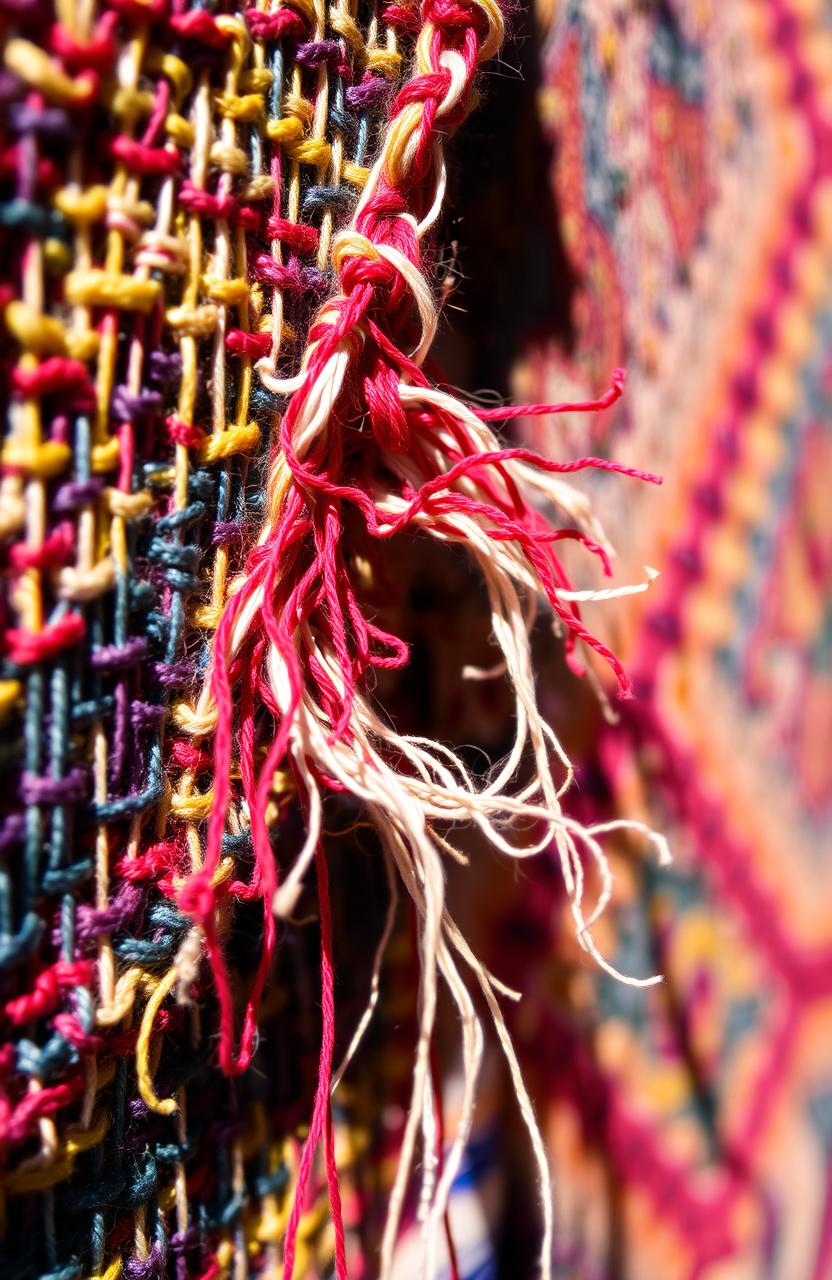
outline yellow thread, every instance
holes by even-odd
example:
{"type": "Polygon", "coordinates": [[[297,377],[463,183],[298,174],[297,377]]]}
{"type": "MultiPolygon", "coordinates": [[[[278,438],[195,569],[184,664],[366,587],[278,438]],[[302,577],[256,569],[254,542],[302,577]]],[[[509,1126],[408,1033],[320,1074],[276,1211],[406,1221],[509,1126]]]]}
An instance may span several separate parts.
{"type": "Polygon", "coordinates": [[[240,91],[246,93],[251,92],[264,93],[271,88],[273,81],[272,72],[265,68],[255,67],[247,70],[240,75],[239,84],[240,91]]]}
{"type": "Polygon", "coordinates": [[[163,1213],[168,1213],[174,1207],[176,1200],[176,1186],[172,1184],[158,1192],[159,1206],[163,1213]]]}
{"type": "Polygon", "coordinates": [[[100,348],[100,337],[95,331],[81,332],[72,331],[66,334],[66,350],[68,355],[83,362],[88,362],[96,357],[100,348]]]}
{"type": "Polygon", "coordinates": [[[72,261],[72,257],[69,247],[63,242],[57,239],[49,238],[44,242],[43,249],[44,266],[53,275],[61,275],[68,271],[72,261]]]}
{"type": "Polygon", "coordinates": [[[246,279],[225,279],[213,276],[204,276],[203,281],[204,291],[211,300],[227,305],[238,305],[248,299],[251,287],[246,279]]]}
{"type": "Polygon", "coordinates": [[[238,75],[244,57],[250,44],[250,38],[247,28],[240,18],[229,15],[219,15],[216,20],[217,28],[232,38],[233,46],[231,56],[234,69],[238,75]]]}
{"type": "Polygon", "coordinates": [[[201,462],[212,463],[234,455],[248,453],[256,449],[261,437],[260,427],[253,423],[246,426],[234,426],[214,434],[207,438],[197,451],[197,456],[201,462]]]}
{"type": "Polygon", "coordinates": [[[193,612],[191,619],[192,623],[198,628],[203,629],[216,630],[223,611],[223,606],[221,603],[217,605],[201,605],[196,607],[193,612]]]}
{"type": "Polygon", "coordinates": [[[254,177],[240,189],[239,195],[242,200],[252,202],[269,198],[274,193],[274,181],[270,176],[263,174],[254,177]]]}
{"type": "Polygon", "coordinates": [[[207,304],[201,307],[193,307],[185,305],[168,309],[165,314],[166,323],[178,333],[192,337],[203,337],[213,333],[217,325],[218,315],[217,307],[211,304],[207,304]]]}
{"type": "Polygon", "coordinates": [[[28,1192],[45,1189],[65,1180],[71,1176],[74,1160],[77,1155],[99,1144],[109,1129],[110,1121],[106,1113],[101,1112],[92,1128],[69,1135],[57,1148],[54,1161],[45,1167],[23,1167],[0,1178],[0,1186],[12,1194],[24,1194],[28,1192]]]}
{"type": "Polygon", "coordinates": [[[111,1262],[103,1272],[96,1272],[89,1275],[85,1280],[117,1280],[122,1271],[123,1262],[120,1256],[111,1262]]]}
{"type": "Polygon", "coordinates": [[[174,817],[192,821],[201,821],[208,817],[212,809],[214,801],[213,789],[205,793],[186,795],[174,791],[171,796],[171,811],[174,817]]]}
{"type": "Polygon", "coordinates": [[[234,1246],[232,1241],[226,1239],[219,1242],[216,1251],[216,1260],[219,1266],[227,1272],[234,1257],[234,1246]]]}
{"type": "Polygon", "coordinates": [[[175,1098],[159,1099],[155,1092],[149,1066],[149,1053],[153,1023],[161,1005],[177,981],[177,970],[174,965],[159,983],[148,1001],[143,1014],[136,1046],[136,1067],[137,1079],[140,1095],[148,1108],[158,1114],[166,1116],[174,1114],[178,1108],[175,1098]]]}
{"type": "Polygon", "coordinates": [[[66,188],[59,190],[54,197],[55,207],[71,221],[81,224],[86,224],[102,219],[107,211],[107,188],[98,184],[83,191],[66,188]]]}
{"type": "Polygon", "coordinates": [[[151,72],[159,72],[168,78],[174,86],[176,98],[180,100],[190,93],[193,83],[193,79],[190,69],[184,61],[172,54],[154,48],[149,52],[145,61],[145,68],[151,72]]]}
{"type": "Polygon", "coordinates": [[[26,350],[38,355],[63,354],[66,349],[66,339],[61,323],[52,317],[44,316],[32,306],[20,301],[15,300],[8,303],[5,310],[5,322],[10,335],[26,350]]]}
{"type": "Polygon", "coordinates": [[[92,470],[97,474],[111,471],[117,467],[119,463],[121,450],[118,439],[114,437],[93,446],[91,450],[91,460],[92,470]]]}
{"type": "Polygon", "coordinates": [[[329,16],[330,25],[335,33],[346,40],[358,61],[359,65],[363,65],[366,60],[366,52],[364,39],[360,29],[354,19],[346,12],[334,9],[329,16]]]}
{"type": "Polygon", "coordinates": [[[22,687],[19,681],[13,680],[0,680],[0,719],[5,718],[13,709],[22,695],[22,687]]]}
{"type": "Polygon", "coordinates": [[[172,711],[172,719],[177,728],[194,737],[203,737],[213,732],[217,723],[217,713],[215,708],[202,713],[198,712],[188,704],[183,702],[176,705],[172,711]]]}
{"type": "Polygon", "coordinates": [[[240,176],[248,171],[248,156],[240,147],[222,142],[215,142],[211,148],[210,155],[211,163],[231,174],[240,176]]]}
{"type": "Polygon", "coordinates": [[[172,112],[165,119],[165,130],[174,142],[179,146],[186,148],[192,147],[195,139],[195,131],[190,122],[180,115],[172,112]]]}
{"type": "Polygon", "coordinates": [[[148,312],[161,297],[161,285],[157,281],[137,279],[126,275],[113,275],[105,270],[96,268],[83,271],[73,271],[67,277],[65,283],[65,295],[69,303],[77,305],[116,307],[130,311],[148,312]]]}
{"type": "Polygon", "coordinates": [[[58,68],[41,48],[24,39],[16,38],[7,42],[4,58],[6,67],[48,100],[63,105],[71,105],[87,101],[92,97],[93,82],[88,78],[75,81],[58,68]]]}
{"type": "Polygon", "coordinates": [[[10,438],[3,446],[0,455],[4,467],[13,468],[43,479],[51,479],[62,473],[70,464],[72,457],[71,446],[50,440],[39,445],[27,445],[10,438]]]}
{"type": "Polygon", "coordinates": [[[147,489],[128,494],[120,490],[108,487],[104,491],[103,497],[111,514],[127,520],[138,518],[153,509],[155,502],[152,494],[147,489]]]}
{"type": "Polygon", "coordinates": [[[367,50],[367,65],[368,69],[375,71],[386,77],[395,78],[400,72],[402,61],[402,56],[399,52],[379,48],[367,50]]]}
{"type": "Polygon", "coordinates": [[[289,142],[284,147],[291,159],[318,167],[328,164],[331,158],[331,145],[323,139],[308,138],[297,142],[289,142]]]}
{"type": "Polygon", "coordinates": [[[257,120],[264,114],[265,108],[264,98],[261,94],[253,93],[241,96],[225,93],[217,96],[216,103],[219,114],[226,118],[237,121],[252,122],[257,120]]]}
{"type": "Polygon", "coordinates": [[[137,990],[147,977],[151,977],[138,967],[133,967],[121,975],[117,981],[111,1003],[107,1005],[102,1004],[96,1011],[96,1026],[112,1026],[120,1022],[133,1007],[137,990]]]}
{"type": "Polygon", "coordinates": [[[289,116],[281,119],[269,119],[266,124],[266,132],[269,138],[278,143],[283,144],[300,140],[304,134],[304,127],[301,121],[294,117],[289,116]]]}
{"type": "Polygon", "coordinates": [[[370,173],[370,169],[356,164],[349,161],[344,161],[341,170],[341,175],[347,182],[360,188],[364,188],[370,173]]]}
{"type": "Polygon", "coordinates": [[[132,123],[137,117],[150,115],[153,109],[155,101],[155,96],[152,92],[131,87],[119,87],[114,93],[111,105],[112,111],[126,121],[132,123]]]}
{"type": "Polygon", "coordinates": [[[307,127],[312,124],[314,117],[314,107],[307,99],[293,89],[285,94],[283,100],[283,109],[284,115],[298,118],[307,127]]]}

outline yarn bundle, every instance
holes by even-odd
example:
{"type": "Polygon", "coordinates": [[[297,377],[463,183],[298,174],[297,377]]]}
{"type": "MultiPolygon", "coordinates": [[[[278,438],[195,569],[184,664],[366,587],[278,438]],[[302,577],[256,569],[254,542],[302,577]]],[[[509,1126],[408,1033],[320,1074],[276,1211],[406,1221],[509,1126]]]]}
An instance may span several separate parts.
{"type": "Polygon", "coordinates": [[[560,541],[577,542],[609,572],[609,549],[584,497],[563,476],[593,467],[654,481],[656,477],[594,457],[559,462],[501,443],[488,421],[608,405],[622,393],[620,374],[604,397],[577,405],[477,410],[429,380],[422,369],[438,323],[434,232],[445,198],[444,140],[472,106],[476,73],[499,49],[504,23],[494,0],[426,0],[422,7],[300,1],[235,13],[142,0],[47,4],[6,0],[4,18],[3,382],[9,409],[2,454],[4,786],[0,825],[0,967],[4,1029],[0,1061],[0,1172],[9,1274],[62,1280],[318,1273],[391,1275],[403,1213],[422,1221],[427,1276],[435,1271],[448,1198],[470,1131],[484,1034],[472,986],[492,1017],[537,1159],[544,1219],[540,1269],[548,1275],[552,1226],[547,1158],[500,1007],[511,993],[474,957],[445,906],[443,860],[465,860],[453,828],[474,824],[498,852],[519,859],[551,848],[560,862],[581,945],[604,965],[589,932],[612,893],[602,838],[621,823],[582,827],[561,808],[572,770],[557,737],[538,712],[528,638],[541,599],[553,614],[575,668],[589,649],[608,661],[625,693],[626,673],[581,619],[580,603],[638,589],[575,591],[556,552],[560,541]],[[379,621],[400,544],[417,537],[463,546],[486,585],[499,665],[468,677],[511,680],[516,700],[514,743],[504,761],[482,780],[447,745],[398,732],[374,682],[408,664],[408,642],[379,621]],[[345,1210],[331,1099],[372,1021],[399,885],[414,904],[419,968],[414,1064],[378,1260],[361,1254],[361,1204],[345,1210]],[[348,1034],[336,1016],[334,925],[324,821],[334,802],[373,828],[390,901],[360,1013],[348,1034]],[[431,1050],[440,980],[459,1011],[465,1084],[461,1119],[442,1150],[431,1050]],[[320,990],[302,997],[276,975],[284,942],[315,877],[320,990]],[[312,1098],[287,1086],[272,1109],[263,1077],[290,1058],[305,999],[321,1006],[312,1098]],[[601,890],[591,911],[582,905],[589,863],[601,890]]]}

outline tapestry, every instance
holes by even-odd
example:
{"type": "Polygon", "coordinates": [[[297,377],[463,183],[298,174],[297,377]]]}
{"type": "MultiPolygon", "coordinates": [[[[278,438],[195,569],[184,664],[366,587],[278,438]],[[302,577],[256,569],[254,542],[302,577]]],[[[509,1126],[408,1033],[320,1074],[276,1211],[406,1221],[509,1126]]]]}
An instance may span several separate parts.
{"type": "Polygon", "coordinates": [[[827,488],[832,380],[832,18],[822,0],[539,0],[534,11],[483,0],[257,0],[1,0],[0,376],[6,413],[0,462],[0,1267],[13,1280],[229,1280],[252,1276],[756,1280],[821,1280],[832,1272],[829,830],[832,629],[827,488]]]}
{"type": "MultiPolygon", "coordinates": [[[[578,804],[640,817],[667,834],[674,866],[658,869],[622,846],[613,867],[617,892],[601,950],[625,971],[656,970],[665,983],[642,994],[593,974],[572,948],[556,882],[531,864],[528,903],[511,905],[491,958],[514,958],[500,976],[525,991],[517,1042],[541,1109],[555,1181],[558,1274],[568,1277],[818,1279],[832,1274],[830,1154],[832,939],[829,929],[832,687],[832,529],[827,491],[832,457],[832,13],[824,3],[565,3],[537,5],[538,116],[564,262],[552,288],[569,291],[569,333],[524,332],[512,378],[520,399],[587,394],[614,364],[628,368],[627,394],[615,410],[570,424],[569,449],[597,449],[659,471],[665,481],[659,494],[604,485],[596,500],[627,580],[646,562],[661,573],[648,594],[630,597],[605,612],[603,629],[634,681],[636,697],[600,724],[579,772],[578,804]]],[[[565,446],[544,423],[526,421],[524,437],[550,453],[565,446]]]]}

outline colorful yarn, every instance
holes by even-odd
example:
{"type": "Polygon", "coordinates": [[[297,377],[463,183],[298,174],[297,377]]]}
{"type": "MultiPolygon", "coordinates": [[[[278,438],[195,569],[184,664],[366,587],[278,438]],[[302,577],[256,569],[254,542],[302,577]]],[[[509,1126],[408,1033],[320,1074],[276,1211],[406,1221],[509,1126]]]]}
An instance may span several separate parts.
{"type": "Polygon", "coordinates": [[[543,1143],[497,996],[512,994],[479,963],[445,908],[443,855],[461,857],[445,830],[474,823],[494,848],[517,859],[553,846],[567,887],[580,945],[608,969],[589,933],[612,892],[600,826],[578,824],[560,805],[572,766],[536,704],[528,638],[539,596],[546,598],[576,669],[593,649],[629,689],[620,661],[583,623],[580,605],[645,589],[574,590],[555,545],[574,540],[609,570],[609,548],[585,498],[562,478],[576,470],[611,471],[654,482],[655,475],[592,456],[555,463],[526,448],[503,448],[488,420],[609,407],[622,393],[620,373],[600,400],[478,411],[430,383],[421,370],[437,326],[430,241],[446,193],[442,141],[471,108],[477,69],[498,51],[504,22],[494,0],[425,0],[421,10],[305,0],[232,14],[157,0],[107,0],[93,9],[9,1],[4,56],[2,371],[10,413],[2,453],[0,516],[6,591],[1,621],[4,798],[0,810],[0,1134],[5,1258],[21,1279],[224,1277],[252,1271],[393,1275],[400,1223],[418,1218],[432,1275],[472,1120],[484,1035],[467,983],[469,970],[490,1012],[535,1153],[545,1222],[540,1271],[552,1265],[551,1193],[543,1143]],[[397,733],[374,699],[372,681],[409,663],[409,645],[378,615],[374,589],[401,546],[417,535],[464,546],[486,582],[496,640],[516,698],[516,736],[504,764],[485,783],[442,744],[397,733]],[[419,1000],[412,1081],[409,1057],[383,1084],[404,1117],[399,1132],[373,1137],[400,1150],[383,1227],[350,1171],[378,1108],[354,1098],[350,1117],[334,1115],[332,1096],[371,1022],[387,950],[395,951],[398,883],[416,905],[419,1000]],[[325,815],[367,816],[387,903],[368,965],[371,998],[337,963],[355,869],[337,881],[323,842],[325,815]],[[459,1014],[465,1070],[463,1107],[444,1150],[431,1052],[440,975],[459,1014]],[[315,863],[314,945],[297,925],[315,863]],[[585,862],[600,875],[600,901],[584,912],[585,862]],[[319,971],[322,1016],[298,992],[319,971]],[[334,1072],[346,1015],[357,1029],[334,1072]],[[336,1133],[356,1152],[336,1165],[336,1133]],[[408,1191],[420,1142],[421,1186],[408,1191]],[[530,761],[532,782],[514,782],[530,761]]]}

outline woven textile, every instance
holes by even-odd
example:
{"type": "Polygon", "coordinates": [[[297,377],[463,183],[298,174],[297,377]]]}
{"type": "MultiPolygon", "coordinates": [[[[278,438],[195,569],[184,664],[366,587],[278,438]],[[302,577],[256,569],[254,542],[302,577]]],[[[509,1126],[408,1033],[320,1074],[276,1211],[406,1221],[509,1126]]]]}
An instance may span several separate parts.
{"type": "MultiPolygon", "coordinates": [[[[543,875],[500,932],[491,963],[534,917],[542,933],[509,980],[530,993],[518,1032],[539,1104],[549,1097],[547,1132],[558,1187],[561,1275],[572,1277],[815,1277],[830,1275],[830,861],[830,519],[829,515],[832,197],[828,5],[768,0],[760,4],[542,4],[538,119],[551,151],[550,182],[571,281],[570,341],[525,332],[514,384],[523,398],[543,398],[566,378],[578,394],[602,381],[609,360],[629,368],[628,394],[620,409],[595,421],[593,447],[654,464],[666,481],[658,499],[604,490],[603,515],[626,564],[651,563],[663,574],[649,595],[623,604],[606,618],[639,692],[616,730],[603,729],[582,774],[583,804],[640,813],[669,834],[675,868],[655,874],[622,847],[616,865],[620,909],[605,948],[624,969],[651,962],[668,980],[645,1000],[577,968],[566,930],[550,927],[558,888],[543,875]]],[[[574,422],[574,448],[587,448],[584,422],[574,422]]],[[[544,444],[544,433],[528,422],[528,437],[544,444]]]]}
{"type": "MultiPolygon", "coordinates": [[[[289,1208],[321,1033],[315,995],[297,996],[297,972],[317,987],[315,942],[295,941],[261,1018],[258,1069],[237,1086],[216,1067],[216,1018],[211,991],[203,985],[186,1008],[173,997],[176,959],[192,928],[175,901],[191,858],[200,858],[199,825],[211,810],[210,757],[193,744],[184,696],[197,682],[246,528],[258,521],[274,399],[252,378],[252,361],[263,356],[293,372],[303,348],[311,305],[331,288],[330,245],[366,178],[381,113],[395,90],[413,14],[305,4],[237,15],[128,2],[109,5],[9,5],[6,10],[2,235],[5,321],[2,378],[10,408],[3,452],[4,634],[0,940],[4,1042],[0,1069],[4,1276],[215,1277],[275,1266],[289,1208]]],[[[328,1266],[334,1248],[328,1213],[313,1184],[299,1227],[297,1273],[328,1266]]],[[[235,920],[232,967],[249,984],[262,948],[262,918],[244,910],[235,920]]],[[[250,874],[249,835],[227,832],[218,879],[250,874]]],[[[344,1130],[341,1170],[368,1144],[368,1129],[344,1130]]],[[[351,1199],[342,1177],[348,1230],[368,1227],[370,1207],[351,1199]]],[[[367,873],[354,892],[382,898],[386,887],[367,873]]],[[[284,827],[300,822],[287,791],[284,827]]]]}
{"type": "MultiPolygon", "coordinates": [[[[421,8],[293,5],[235,13],[119,0],[95,14],[86,6],[11,5],[4,44],[6,255],[4,376],[9,410],[2,457],[6,596],[2,647],[7,787],[2,803],[2,1177],[5,1257],[12,1274],[59,1280],[281,1274],[397,1274],[401,1229],[416,1223],[424,1274],[455,1258],[445,1211],[468,1147],[483,1057],[485,1019],[495,1032],[538,1174],[540,1272],[551,1273],[552,1205],[547,1157],[500,1002],[514,997],[472,952],[446,901],[446,863],[468,861],[455,830],[475,825],[491,849],[516,860],[551,847],[569,895],[579,944],[611,973],[590,932],[610,894],[603,843],[611,828],[577,820],[562,808],[572,765],[536,703],[530,637],[539,602],[547,602],[575,671],[592,651],[630,688],[618,658],[586,626],[557,544],[571,543],[610,572],[610,549],[585,497],[564,476],[593,469],[656,485],[658,476],[593,455],[557,461],[503,443],[490,424],[516,416],[513,407],[468,405],[423,372],[446,291],[434,278],[433,235],[447,189],[443,142],[475,104],[474,76],[501,46],[504,19],[494,0],[427,0],[421,8]],[[388,693],[413,658],[405,626],[414,547],[432,544],[480,573],[492,633],[459,674],[465,681],[502,680],[513,699],[514,740],[490,775],[434,737],[401,729],[388,693]],[[463,1084],[456,1119],[445,1135],[436,1039],[441,990],[455,1008],[463,1084]],[[334,1095],[376,1012],[382,961],[391,980],[379,1055],[353,1087],[334,1095]],[[598,904],[584,905],[587,860],[607,878],[598,904]]],[[[598,399],[527,407],[545,416],[606,408],[623,394],[619,369],[598,399]]],[[[667,846],[637,820],[612,826],[638,831],[661,861],[667,846]]],[[[656,975],[619,975],[635,986],[658,982],[656,975]]]]}

